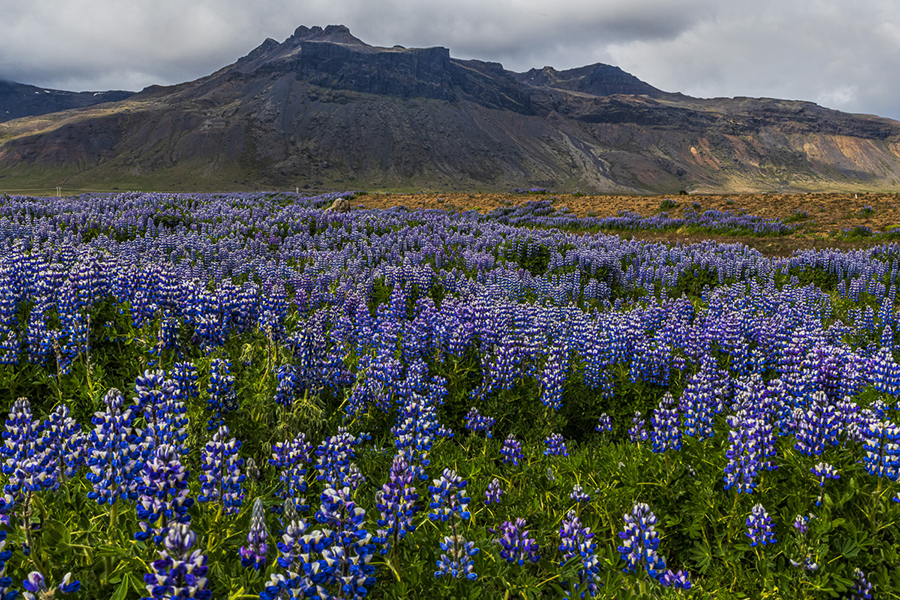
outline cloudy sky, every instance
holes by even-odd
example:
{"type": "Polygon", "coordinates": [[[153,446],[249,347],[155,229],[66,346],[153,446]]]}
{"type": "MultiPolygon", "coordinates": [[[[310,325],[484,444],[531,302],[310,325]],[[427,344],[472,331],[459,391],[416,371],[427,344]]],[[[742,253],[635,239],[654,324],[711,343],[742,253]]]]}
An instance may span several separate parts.
{"type": "Polygon", "coordinates": [[[152,84],[170,84],[198,78],[238,59],[269,37],[283,42],[298,25],[346,24],[357,37],[375,46],[446,46],[454,57],[497,61],[515,72],[550,65],[562,70],[597,62],[616,65],[658,88],[703,97],[728,96],[760,96],[813,101],[830,108],[900,118],[900,15],[896,0],[411,0],[0,0],[0,78],[58,89],[76,90],[139,89],[152,84]]]}

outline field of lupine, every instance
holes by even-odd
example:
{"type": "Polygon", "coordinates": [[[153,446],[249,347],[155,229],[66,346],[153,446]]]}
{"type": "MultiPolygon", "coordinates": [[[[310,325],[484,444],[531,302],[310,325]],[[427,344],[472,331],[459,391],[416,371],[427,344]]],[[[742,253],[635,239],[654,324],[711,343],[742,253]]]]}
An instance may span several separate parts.
{"type": "MultiPolygon", "coordinates": [[[[306,198],[290,194],[197,195],[127,194],[48,198],[0,196],[0,381],[4,402],[0,597],[143,598],[629,598],[633,597],[890,598],[899,597],[900,435],[895,412],[900,386],[896,293],[900,246],[893,244],[853,252],[811,251],[770,259],[741,244],[662,245],[591,232],[592,221],[542,222],[540,202],[493,214],[404,209],[328,212],[335,195],[306,198]]],[[[715,232],[743,226],[776,236],[785,223],[710,213],[695,217],[715,232]]]]}

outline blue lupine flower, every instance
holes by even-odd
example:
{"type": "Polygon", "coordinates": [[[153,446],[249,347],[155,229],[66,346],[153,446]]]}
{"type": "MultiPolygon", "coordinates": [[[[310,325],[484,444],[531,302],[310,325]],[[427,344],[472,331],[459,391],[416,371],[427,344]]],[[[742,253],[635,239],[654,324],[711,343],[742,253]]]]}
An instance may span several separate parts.
{"type": "Polygon", "coordinates": [[[631,512],[624,515],[625,527],[618,535],[622,541],[618,549],[622,558],[626,563],[625,572],[633,572],[638,569],[644,569],[650,577],[656,579],[662,576],[666,566],[665,560],[658,553],[659,538],[655,528],[657,519],[646,503],[635,503],[631,512]]]}
{"type": "Polygon", "coordinates": [[[77,580],[71,581],[72,574],[70,572],[65,575],[59,585],[54,587],[48,588],[45,577],[39,571],[32,571],[23,583],[24,590],[23,595],[26,600],[51,600],[57,591],[62,594],[69,594],[79,591],[81,586],[81,582],[77,580]]]}
{"type": "Polygon", "coordinates": [[[49,465],[51,457],[45,453],[42,440],[39,436],[43,429],[42,424],[34,422],[29,401],[25,398],[19,398],[13,403],[6,424],[6,429],[3,433],[4,443],[2,451],[7,458],[2,468],[3,473],[9,476],[8,482],[4,485],[4,492],[11,495],[17,500],[21,500],[23,496],[47,487],[53,487],[52,470],[49,465]]]}
{"type": "Polygon", "coordinates": [[[649,438],[645,426],[645,421],[642,417],[640,411],[636,411],[632,420],[634,425],[628,430],[629,436],[632,442],[646,441],[649,438]]]}
{"type": "Polygon", "coordinates": [[[208,395],[207,406],[212,413],[208,421],[207,430],[211,431],[216,429],[223,424],[224,413],[237,410],[238,404],[237,398],[234,388],[234,378],[230,373],[231,366],[229,361],[221,359],[213,359],[211,362],[209,383],[207,391],[208,395]]]}
{"type": "Polygon", "coordinates": [[[51,478],[54,484],[52,489],[56,489],[68,479],[75,475],[78,469],[86,463],[86,438],[80,425],[71,418],[68,407],[64,405],[60,405],[53,410],[42,426],[46,433],[43,439],[49,459],[48,470],[52,472],[51,478]]]}
{"type": "Polygon", "coordinates": [[[196,543],[197,537],[188,524],[177,524],[170,528],[163,544],[165,548],[159,552],[160,558],[151,563],[150,570],[143,578],[150,596],[141,600],[158,600],[180,598],[194,598],[198,600],[209,600],[212,596],[211,591],[206,588],[208,582],[206,576],[208,571],[207,558],[200,549],[190,550],[196,543]]]}
{"type": "Polygon", "coordinates": [[[91,472],[85,476],[93,486],[93,490],[87,494],[89,498],[96,499],[99,504],[113,504],[120,498],[137,499],[137,488],[134,478],[143,466],[139,461],[139,450],[132,429],[132,415],[130,409],[123,408],[124,400],[120,392],[112,387],[102,399],[106,410],[97,412],[91,420],[95,427],[91,433],[90,450],[88,462],[91,472]]]}
{"type": "Polygon", "coordinates": [[[569,456],[565,442],[561,434],[554,433],[544,439],[546,447],[543,453],[548,456],[562,456],[567,457],[569,456]]]}
{"type": "Polygon", "coordinates": [[[275,395],[275,402],[280,405],[287,407],[293,406],[294,396],[297,379],[293,365],[281,365],[276,372],[277,384],[275,395]]]}
{"type": "Polygon", "coordinates": [[[663,453],[669,450],[679,450],[681,446],[681,432],[679,426],[680,418],[677,410],[674,406],[674,399],[668,391],[660,402],[651,419],[652,430],[651,434],[653,452],[663,453]]]}
{"type": "Polygon", "coordinates": [[[530,531],[525,529],[526,521],[522,518],[517,518],[515,522],[505,521],[501,526],[501,537],[493,540],[502,547],[500,554],[507,562],[517,564],[521,567],[527,561],[536,562],[540,559],[538,553],[539,548],[534,539],[529,537],[530,531]]]}
{"type": "Polygon", "coordinates": [[[364,528],[365,510],[355,504],[350,497],[350,488],[346,486],[340,489],[328,488],[322,493],[320,510],[316,514],[316,520],[325,526],[324,535],[330,540],[321,551],[320,568],[328,574],[321,586],[336,585],[338,590],[335,595],[346,594],[354,598],[366,595],[367,589],[375,583],[374,567],[369,564],[374,555],[375,545],[371,543],[372,536],[364,528]]]}
{"type": "Polygon", "coordinates": [[[474,432],[484,432],[488,438],[492,438],[492,434],[491,429],[496,422],[496,419],[487,416],[481,415],[476,407],[472,407],[465,417],[466,428],[474,432]]]}
{"type": "Polygon", "coordinates": [[[337,434],[328,438],[324,443],[319,445],[315,451],[316,460],[315,467],[317,473],[316,480],[325,482],[328,486],[339,488],[352,483],[354,490],[359,480],[359,476],[351,478],[350,474],[354,465],[350,462],[355,456],[355,448],[362,440],[349,433],[346,428],[340,427],[337,434]]]}
{"type": "Polygon", "coordinates": [[[602,413],[599,418],[598,423],[595,427],[595,431],[599,433],[603,433],[612,432],[612,423],[610,417],[606,413],[602,413]]]}
{"type": "Polygon", "coordinates": [[[572,491],[569,496],[573,501],[580,503],[588,503],[591,499],[589,495],[585,492],[580,484],[575,484],[572,491]]]}
{"type": "Polygon", "coordinates": [[[466,507],[471,500],[463,494],[468,482],[458,476],[454,470],[445,467],[440,478],[433,480],[433,485],[429,487],[429,491],[432,495],[432,501],[429,506],[432,512],[428,514],[431,520],[445,522],[452,519],[454,514],[464,521],[470,519],[470,514],[466,507]]]}
{"type": "Polygon", "coordinates": [[[504,491],[500,486],[500,482],[498,478],[493,478],[489,484],[485,492],[485,505],[496,504],[500,504],[500,498],[504,491]]]}
{"type": "Polygon", "coordinates": [[[513,434],[509,434],[505,440],[500,451],[503,463],[511,463],[515,466],[518,466],[520,460],[524,460],[524,455],[521,442],[517,440],[513,434]]]}
{"type": "Polygon", "coordinates": [[[171,372],[171,379],[175,381],[177,385],[175,392],[177,398],[186,404],[190,399],[199,397],[198,381],[199,377],[195,366],[190,362],[178,362],[173,365],[171,372]]]}
{"type": "Polygon", "coordinates": [[[667,570],[665,574],[659,579],[660,583],[665,587],[670,587],[676,589],[691,589],[691,584],[688,573],[681,570],[674,572],[671,570],[667,570]]]}
{"type": "Polygon", "coordinates": [[[724,472],[725,490],[735,487],[738,493],[751,493],[755,490],[760,463],[759,424],[756,419],[738,416],[729,416],[728,421],[731,428],[729,432],[729,448],[725,454],[729,461],[725,467],[724,472]]]}
{"type": "Polygon", "coordinates": [[[590,532],[590,528],[583,527],[575,511],[569,511],[563,521],[559,533],[561,541],[559,549],[562,554],[562,560],[563,564],[577,557],[579,561],[578,580],[570,582],[562,582],[572,588],[566,590],[566,597],[570,597],[574,594],[578,594],[582,598],[592,598],[598,593],[600,585],[599,570],[599,561],[595,553],[596,547],[592,539],[595,535],[590,532]]]}
{"type": "Polygon", "coordinates": [[[445,536],[440,544],[440,548],[444,553],[437,561],[438,569],[435,573],[435,577],[439,578],[445,575],[455,578],[465,577],[470,580],[477,580],[477,575],[474,570],[474,560],[471,558],[479,553],[479,549],[474,546],[474,542],[467,541],[460,534],[451,536],[445,536]]]}
{"type": "Polygon", "coordinates": [[[804,516],[797,514],[792,526],[796,529],[801,536],[803,536],[807,533],[810,516],[804,516]]]}
{"type": "Polygon", "coordinates": [[[252,568],[257,571],[264,569],[267,561],[268,547],[266,541],[269,535],[265,519],[265,510],[260,498],[256,498],[252,508],[250,528],[247,539],[247,546],[242,546],[239,551],[241,563],[244,568],[252,568]]]}
{"type": "Polygon", "coordinates": [[[745,534],[751,539],[751,548],[761,544],[764,546],[768,544],[773,544],[777,542],[774,536],[771,519],[762,505],[758,503],[752,507],[751,515],[747,518],[746,523],[748,530],[745,534]]]}
{"type": "Polygon", "coordinates": [[[198,497],[199,502],[218,502],[222,507],[224,514],[237,514],[242,504],[244,495],[242,485],[246,478],[241,472],[241,468],[244,462],[238,455],[238,451],[241,446],[241,442],[234,438],[228,439],[229,433],[227,426],[222,425],[205,445],[201,455],[201,473],[198,478],[201,484],[201,493],[198,497]]]}
{"type": "Polygon", "coordinates": [[[851,590],[851,600],[871,600],[872,596],[871,592],[873,586],[867,579],[864,573],[858,568],[854,568],[854,584],[851,590]]]}
{"type": "Polygon", "coordinates": [[[141,531],[134,534],[136,540],[146,540],[152,536],[154,543],[159,544],[165,539],[171,526],[176,523],[190,524],[190,516],[187,511],[194,504],[194,499],[189,497],[188,480],[189,474],[180,463],[179,454],[172,445],[164,444],[155,449],[153,457],[144,464],[138,488],[140,494],[137,505],[137,518],[142,519],[138,524],[141,531]]]}
{"type": "Polygon", "coordinates": [[[834,445],[838,443],[842,424],[837,409],[829,400],[824,392],[818,391],[810,396],[807,408],[801,411],[796,436],[797,441],[794,447],[800,452],[809,456],[817,456],[821,454],[827,445],[834,445]]]}
{"type": "Polygon", "coordinates": [[[820,506],[821,504],[824,492],[824,487],[826,479],[839,479],[840,476],[832,465],[824,462],[820,462],[811,468],[811,472],[817,477],[819,478],[820,493],[816,501],[816,506],[820,506]]]}
{"type": "MultiPolygon", "coordinates": [[[[274,445],[272,457],[268,462],[279,470],[280,487],[276,490],[276,494],[284,501],[288,498],[294,499],[296,504],[299,495],[306,491],[307,485],[305,478],[307,471],[306,465],[310,460],[312,445],[306,441],[306,437],[303,432],[299,432],[293,441],[279,442],[274,445]]],[[[302,508],[298,506],[298,510],[308,510],[308,507],[302,508]]]]}
{"type": "Polygon", "coordinates": [[[863,460],[867,472],[871,475],[887,478],[891,481],[897,481],[900,470],[900,428],[888,421],[882,421],[874,419],[865,424],[862,431],[864,442],[863,446],[865,453],[863,460]]]}
{"type": "Polygon", "coordinates": [[[562,389],[568,369],[568,360],[569,350],[565,345],[555,344],[550,349],[540,378],[541,388],[541,402],[546,406],[554,410],[560,410],[562,403],[562,389]]]}

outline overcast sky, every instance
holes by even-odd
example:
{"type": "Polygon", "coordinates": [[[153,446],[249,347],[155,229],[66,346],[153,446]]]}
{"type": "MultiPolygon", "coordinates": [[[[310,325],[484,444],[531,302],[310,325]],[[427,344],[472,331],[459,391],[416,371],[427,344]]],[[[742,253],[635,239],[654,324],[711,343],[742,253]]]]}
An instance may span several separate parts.
{"type": "Polygon", "coordinates": [[[171,84],[198,78],[238,59],[269,37],[282,42],[300,25],[346,24],[355,36],[372,45],[446,46],[454,57],[497,61],[515,72],[550,65],[560,70],[600,62],[616,65],[658,88],[703,97],[728,96],[759,96],[812,101],[831,108],[900,119],[900,8],[897,0],[301,0],[0,0],[0,78],[47,87],[77,91],[117,89],[137,90],[152,84],[171,84]]]}

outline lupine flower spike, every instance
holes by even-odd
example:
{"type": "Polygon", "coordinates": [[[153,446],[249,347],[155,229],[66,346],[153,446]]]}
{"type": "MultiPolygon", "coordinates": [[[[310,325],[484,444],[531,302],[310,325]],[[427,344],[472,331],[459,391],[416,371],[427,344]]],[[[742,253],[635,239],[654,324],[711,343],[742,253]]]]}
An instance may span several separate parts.
{"type": "Polygon", "coordinates": [[[24,590],[23,595],[26,600],[48,600],[52,599],[57,591],[62,594],[69,594],[79,591],[81,584],[80,580],[71,581],[72,576],[71,572],[66,574],[58,586],[50,588],[48,588],[45,577],[39,572],[34,571],[29,574],[27,578],[23,583],[24,590]]]}
{"type": "Polygon", "coordinates": [[[240,549],[241,564],[245,568],[252,568],[258,571],[264,568],[267,562],[268,546],[266,542],[268,538],[268,531],[265,520],[265,511],[261,499],[257,498],[254,502],[252,509],[250,528],[247,539],[248,544],[240,549]]]}
{"type": "Polygon", "coordinates": [[[625,572],[632,572],[639,569],[645,570],[650,577],[656,579],[662,576],[666,567],[665,561],[658,553],[659,538],[654,526],[657,522],[657,518],[645,503],[635,503],[630,513],[624,514],[625,528],[618,534],[622,541],[618,549],[622,558],[626,563],[625,572]]]}

